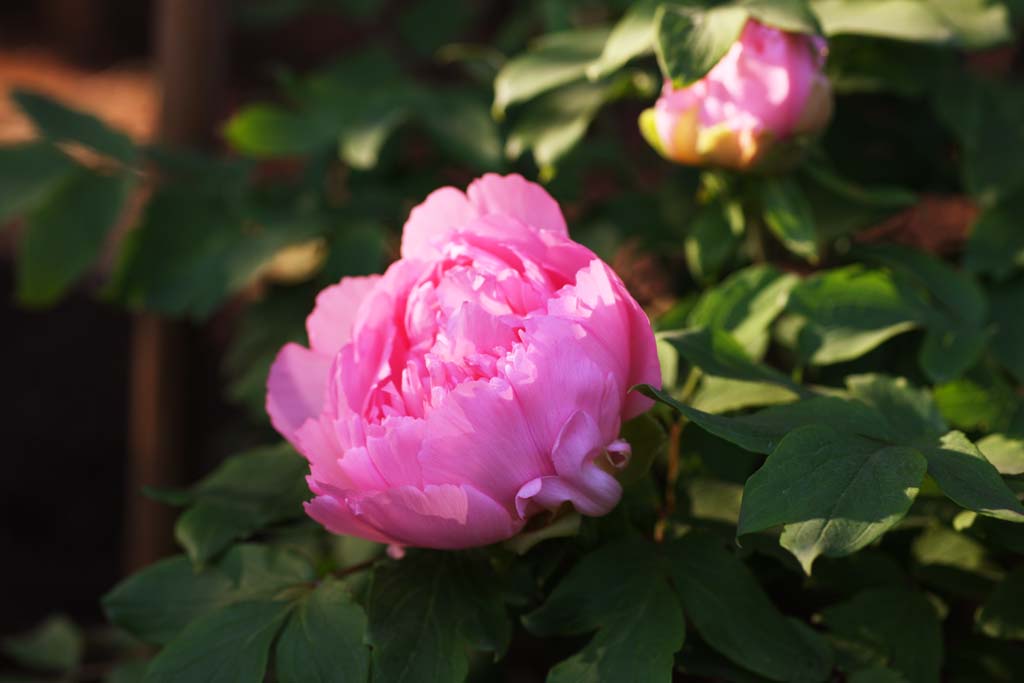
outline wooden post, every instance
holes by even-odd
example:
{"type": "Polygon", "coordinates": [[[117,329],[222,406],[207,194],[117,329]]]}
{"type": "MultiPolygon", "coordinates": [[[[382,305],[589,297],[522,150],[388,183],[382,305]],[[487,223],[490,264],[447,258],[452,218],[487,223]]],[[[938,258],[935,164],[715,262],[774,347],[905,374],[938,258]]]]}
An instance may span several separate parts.
{"type": "MultiPolygon", "coordinates": [[[[196,445],[190,432],[188,371],[191,332],[187,324],[146,313],[136,317],[133,334],[129,448],[129,485],[125,541],[125,570],[132,571],[176,551],[172,531],[176,511],[145,498],[140,492],[143,486],[164,487],[182,485],[191,473],[196,445]]],[[[155,26],[156,64],[162,100],[158,130],[160,143],[173,146],[204,147],[212,143],[224,84],[225,13],[222,0],[158,0],[155,4],[155,26]]]]}

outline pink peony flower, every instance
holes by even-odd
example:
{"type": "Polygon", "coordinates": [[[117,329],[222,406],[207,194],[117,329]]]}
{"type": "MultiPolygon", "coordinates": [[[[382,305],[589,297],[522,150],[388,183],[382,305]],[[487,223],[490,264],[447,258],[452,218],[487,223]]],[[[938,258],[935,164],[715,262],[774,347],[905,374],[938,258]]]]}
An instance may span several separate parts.
{"type": "Polygon", "coordinates": [[[279,353],[269,374],[267,406],[274,427],[311,462],[309,485],[316,498],[306,504],[307,513],[331,531],[399,545],[444,548],[476,547],[514,536],[532,515],[570,503],[584,515],[602,515],[614,508],[622,493],[614,472],[629,455],[629,446],[618,438],[621,422],[649,408],[649,400],[627,390],[636,383],[659,383],[659,368],[650,322],[613,271],[586,248],[570,239],[558,204],[541,187],[518,176],[487,175],[473,182],[465,193],[450,187],[440,188],[413,210],[404,228],[400,259],[381,276],[347,278],[321,292],[307,321],[310,348],[288,343],[279,353]]]}
{"type": "Polygon", "coordinates": [[[691,165],[713,165],[746,170],[761,162],[775,143],[797,136],[813,134],[821,130],[830,119],[832,104],[831,86],[822,72],[827,51],[824,39],[812,35],[785,32],[750,19],[745,25],[739,39],[716,65],[701,80],[678,90],[668,80],[656,105],[641,115],[641,129],[650,144],[669,160],[691,165]]]}

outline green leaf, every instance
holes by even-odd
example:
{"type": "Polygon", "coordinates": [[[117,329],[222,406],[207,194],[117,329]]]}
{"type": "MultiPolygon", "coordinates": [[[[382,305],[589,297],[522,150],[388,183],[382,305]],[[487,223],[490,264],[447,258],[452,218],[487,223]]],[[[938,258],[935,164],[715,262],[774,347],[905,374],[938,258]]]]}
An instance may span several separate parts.
{"type": "Polygon", "coordinates": [[[828,607],[822,613],[826,626],[834,633],[876,651],[886,659],[889,667],[903,675],[909,683],[938,683],[943,654],[941,626],[933,605],[925,595],[900,587],[867,589],[846,602],[828,607]]]}
{"type": "Polygon", "coordinates": [[[756,19],[762,23],[788,32],[820,35],[822,30],[817,18],[811,8],[810,3],[805,0],[742,0],[740,4],[756,19]]]}
{"type": "Polygon", "coordinates": [[[1024,474],[1024,438],[1007,436],[1002,434],[990,434],[977,442],[977,446],[984,456],[997,470],[1001,475],[1017,475],[1024,474]]]}
{"type": "Polygon", "coordinates": [[[1014,415],[1020,403],[1015,390],[998,369],[983,363],[957,380],[935,387],[934,398],[943,416],[952,425],[965,431],[1005,432],[1011,429],[1014,415]]]}
{"type": "Polygon", "coordinates": [[[708,9],[666,4],[659,7],[656,17],[656,37],[655,48],[662,74],[678,88],[685,87],[705,76],[720,60],[737,40],[749,16],[747,9],[733,5],[725,5],[708,9]]]}
{"type": "Polygon", "coordinates": [[[1024,204],[1019,194],[1008,201],[983,208],[969,235],[964,260],[965,267],[978,274],[990,274],[997,278],[1006,278],[1016,269],[1024,266],[1024,232],[1019,230],[1019,213],[1024,204]]]}
{"type": "Polygon", "coordinates": [[[624,423],[621,430],[621,437],[629,443],[631,450],[630,459],[626,467],[617,474],[617,478],[622,485],[626,486],[646,476],[654,460],[667,441],[667,435],[659,423],[648,414],[643,414],[624,423]]]}
{"type": "Polygon", "coordinates": [[[110,622],[146,642],[158,644],[167,644],[193,620],[210,613],[229,602],[233,585],[230,579],[215,569],[198,572],[185,556],[175,556],[158,562],[125,579],[102,598],[104,610],[110,622]]]}
{"type": "Polygon", "coordinates": [[[82,167],[64,176],[63,180],[29,216],[25,233],[21,239],[18,261],[18,298],[23,304],[35,306],[51,305],[63,295],[69,287],[87,271],[99,257],[107,236],[120,215],[129,190],[129,184],[124,177],[103,175],[82,167]]]}
{"type": "Polygon", "coordinates": [[[94,117],[68,108],[56,101],[41,94],[22,90],[14,90],[11,95],[15,103],[32,121],[40,135],[54,142],[72,142],[80,144],[108,157],[129,165],[135,162],[138,154],[135,145],[129,137],[112,129],[94,117]]]}
{"type": "Polygon", "coordinates": [[[693,408],[707,413],[718,414],[736,411],[748,408],[770,406],[789,403],[799,399],[798,394],[782,385],[738,380],[711,375],[702,377],[699,386],[691,401],[693,408]]]}
{"type": "Polygon", "coordinates": [[[735,204],[715,201],[700,208],[690,223],[689,230],[684,242],[684,248],[687,266],[694,278],[705,283],[715,279],[721,271],[725,269],[734,258],[744,229],[742,215],[735,204]]]}
{"type": "Polygon", "coordinates": [[[156,656],[148,666],[146,683],[179,683],[183,681],[202,681],[206,683],[261,683],[264,679],[271,644],[288,615],[292,605],[286,602],[246,602],[225,607],[195,621],[156,656]]]}
{"type": "Polygon", "coordinates": [[[1011,33],[1005,7],[980,1],[970,2],[930,2],[923,0],[812,0],[812,6],[827,35],[847,34],[873,36],[913,42],[938,43],[955,43],[974,48],[993,45],[1010,39],[1011,33]]]}
{"type": "Polygon", "coordinates": [[[972,573],[982,568],[985,561],[985,549],[983,545],[969,536],[939,524],[933,524],[914,540],[912,547],[913,558],[921,565],[939,565],[958,568],[972,573]]]}
{"type": "Polygon", "coordinates": [[[769,453],[784,433],[774,424],[764,425],[739,419],[715,415],[701,411],[680,402],[670,395],[649,385],[640,385],[635,389],[645,395],[679,411],[681,414],[707,431],[747,450],[760,453],[769,453]]]}
{"type": "Polygon", "coordinates": [[[700,328],[660,334],[660,337],[674,346],[684,358],[708,374],[738,380],[780,385],[795,393],[804,393],[803,388],[796,384],[782,373],[768,366],[756,363],[748,356],[743,348],[726,330],[700,328]]]}
{"type": "Polygon", "coordinates": [[[682,600],[685,614],[708,644],[735,663],[772,680],[781,681],[825,681],[832,667],[831,652],[814,646],[794,624],[777,611],[751,573],[736,557],[723,549],[719,540],[692,533],[667,546],[671,577],[682,600]]]}
{"type": "Polygon", "coordinates": [[[372,660],[375,679],[398,683],[405,681],[461,682],[468,673],[467,647],[489,650],[499,655],[505,651],[510,634],[510,625],[498,587],[488,564],[474,554],[443,552],[414,552],[402,560],[381,565],[374,572],[367,605],[369,624],[366,641],[373,646],[372,660]]]}
{"type": "Polygon", "coordinates": [[[443,151],[455,159],[463,161],[480,170],[497,170],[505,166],[504,162],[501,135],[485,101],[472,91],[458,88],[431,88],[423,96],[416,113],[443,151]]]}
{"type": "Polygon", "coordinates": [[[1018,279],[1012,282],[995,286],[990,293],[991,318],[996,330],[991,342],[991,350],[997,359],[1014,377],[1020,383],[1024,383],[1024,346],[1021,341],[1024,337],[1024,316],[1021,315],[1020,306],[1024,298],[1024,279],[1018,279]]]}
{"type": "Polygon", "coordinates": [[[234,582],[234,591],[231,597],[233,601],[274,599],[283,593],[312,582],[316,577],[314,569],[306,558],[285,548],[261,544],[240,544],[231,548],[218,563],[218,568],[234,582]]]}
{"type": "Polygon", "coordinates": [[[815,223],[811,208],[800,187],[791,177],[769,177],[764,180],[761,186],[761,198],[764,209],[764,219],[769,229],[790,252],[812,263],[817,263],[819,256],[815,223]]]}
{"type": "Polygon", "coordinates": [[[75,167],[69,158],[49,143],[33,142],[0,148],[0,227],[10,219],[32,211],[52,193],[75,167]]]}
{"type": "Polygon", "coordinates": [[[540,168],[549,169],[579,143],[602,106],[611,94],[609,84],[583,82],[568,86],[544,95],[528,105],[508,134],[505,151],[510,158],[516,159],[528,150],[532,152],[535,161],[540,168]]]}
{"type": "Polygon", "coordinates": [[[805,319],[798,337],[798,345],[802,355],[810,362],[817,365],[827,365],[857,358],[892,337],[920,325],[924,316],[920,300],[885,272],[854,265],[813,276],[803,281],[791,291],[787,310],[805,319]]]}
{"type": "Polygon", "coordinates": [[[857,671],[851,674],[848,678],[849,683],[907,683],[907,679],[897,672],[884,666],[876,666],[870,668],[857,671]]]}
{"type": "Polygon", "coordinates": [[[931,310],[933,320],[928,323],[928,329],[920,357],[922,368],[933,382],[945,382],[956,378],[975,363],[989,336],[983,328],[988,305],[983,291],[969,274],[952,268],[941,261],[923,252],[893,245],[884,245],[859,250],[869,258],[890,267],[908,280],[913,281],[928,292],[936,304],[931,310]]]}
{"type": "Polygon", "coordinates": [[[952,431],[942,437],[938,446],[922,449],[928,461],[928,473],[934,478],[945,495],[961,506],[995,518],[1017,522],[1024,522],[1024,507],[1002,479],[996,469],[961,431],[952,431]]]}
{"type": "MultiPolygon", "coordinates": [[[[956,134],[960,142],[962,158],[962,172],[967,189],[985,209],[990,209],[1000,201],[1010,198],[1024,188],[1024,170],[1012,163],[1008,157],[1024,152],[1024,131],[1018,124],[1024,115],[1024,94],[1013,87],[977,77],[961,76],[942,80],[942,88],[935,88],[935,106],[940,117],[956,134]]],[[[992,226],[985,226],[982,236],[971,236],[968,250],[967,267],[977,270],[978,264],[977,254],[972,258],[971,253],[978,249],[973,245],[978,240],[988,249],[1007,249],[1006,243],[991,242],[985,233],[1007,229],[998,222],[1009,219],[1014,226],[1017,214],[1007,216],[991,215],[988,220],[997,222],[992,226]]],[[[1018,239],[1011,243],[1018,248],[1021,244],[1018,239]]],[[[987,217],[983,214],[978,230],[987,217]]]]}
{"type": "Polygon", "coordinates": [[[66,616],[58,615],[49,618],[25,635],[6,638],[0,643],[0,651],[21,665],[29,669],[69,673],[80,665],[84,649],[84,639],[78,628],[66,616]]]}
{"type": "Polygon", "coordinates": [[[904,443],[930,443],[947,431],[947,426],[932,398],[926,390],[914,388],[903,377],[893,377],[877,374],[851,375],[846,378],[846,386],[852,396],[876,410],[879,417],[889,425],[891,433],[904,443]]]}
{"type": "Polygon", "coordinates": [[[529,100],[545,92],[583,78],[589,64],[601,55],[609,34],[606,28],[589,28],[546,35],[536,41],[529,51],[508,61],[495,78],[493,111],[500,119],[510,105],[529,100]]]}
{"type": "Polygon", "coordinates": [[[978,626],[985,635],[994,638],[1017,640],[1024,640],[1024,569],[1018,569],[1008,575],[995,589],[978,611],[975,618],[978,626]]]}
{"type": "Polygon", "coordinates": [[[234,149],[243,154],[257,158],[274,157],[310,154],[318,149],[330,146],[336,139],[336,131],[319,125],[316,120],[299,112],[291,111],[275,105],[259,103],[245,107],[235,114],[227,123],[224,130],[225,137],[234,149]]]}
{"type": "Polygon", "coordinates": [[[231,457],[192,489],[196,502],[178,519],[174,535],[195,563],[204,564],[233,542],[244,538],[270,524],[302,516],[302,502],[311,496],[304,478],[308,471],[308,463],[286,443],[252,451],[231,457]]]}
{"type": "Polygon", "coordinates": [[[922,455],[913,449],[888,445],[851,435],[838,433],[830,427],[809,425],[787,435],[769,456],[763,467],[750,478],[745,487],[737,535],[742,535],[781,525],[786,525],[781,542],[801,563],[808,574],[815,559],[820,555],[835,557],[850,554],[870,543],[898,522],[910,508],[925,473],[926,463],[922,455]]]}
{"type": "Polygon", "coordinates": [[[655,17],[659,4],[658,0],[638,0],[632,4],[612,30],[605,43],[601,55],[587,67],[586,74],[589,79],[596,80],[610,75],[634,58],[652,52],[655,38],[655,17]]]}
{"type": "Polygon", "coordinates": [[[238,202],[228,187],[211,196],[198,192],[195,186],[182,184],[162,187],[151,200],[140,223],[124,242],[110,292],[129,305],[149,308],[170,315],[190,314],[197,317],[208,316],[227,297],[252,282],[280,249],[322,235],[325,229],[320,215],[286,209],[238,202]]]}
{"type": "Polygon", "coordinates": [[[363,639],[366,628],[366,617],[361,607],[353,601],[341,582],[326,578],[317,588],[302,599],[294,609],[277,642],[275,652],[277,676],[281,683],[355,683],[368,680],[370,655],[363,639]]]}
{"type": "Polygon", "coordinates": [[[791,274],[785,274],[770,265],[753,265],[738,271],[713,288],[705,291],[692,310],[688,319],[688,326],[727,330],[754,360],[762,358],[768,345],[768,329],[772,322],[785,307],[790,290],[799,282],[799,278],[791,274]]]}
{"type": "Polygon", "coordinates": [[[524,626],[532,633],[541,637],[557,635],[581,635],[597,630],[596,634],[580,652],[556,665],[547,676],[548,683],[573,683],[577,681],[667,682],[672,679],[673,655],[681,648],[685,631],[683,617],[676,598],[661,573],[660,562],[651,543],[637,539],[625,539],[602,547],[581,560],[557,586],[542,606],[523,617],[524,626]]]}

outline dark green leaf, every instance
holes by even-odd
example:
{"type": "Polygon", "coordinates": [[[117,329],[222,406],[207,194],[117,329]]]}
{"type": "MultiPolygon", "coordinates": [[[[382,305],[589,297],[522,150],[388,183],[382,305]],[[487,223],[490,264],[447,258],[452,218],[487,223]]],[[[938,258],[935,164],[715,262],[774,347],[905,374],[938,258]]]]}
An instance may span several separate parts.
{"type": "Polygon", "coordinates": [[[944,493],[960,506],[1000,519],[1024,523],[1024,507],[1002,479],[998,472],[971,441],[961,432],[953,431],[942,437],[939,445],[922,450],[928,462],[928,472],[936,481],[944,493]]]}
{"type": "Polygon", "coordinates": [[[666,4],[659,7],[656,17],[656,35],[655,48],[662,74],[678,88],[684,87],[698,80],[708,73],[737,40],[749,16],[748,9],[733,5],[725,5],[708,9],[666,4]]]}
{"type": "Polygon", "coordinates": [[[625,486],[645,476],[648,472],[655,458],[662,449],[667,439],[665,432],[661,425],[648,414],[643,414],[624,423],[621,430],[621,437],[629,443],[631,448],[631,454],[629,462],[625,468],[617,474],[617,479],[625,486]]]}
{"type": "Polygon", "coordinates": [[[813,644],[792,622],[783,617],[771,603],[747,568],[734,556],[724,550],[718,540],[692,533],[667,546],[672,578],[681,597],[686,615],[706,642],[734,662],[771,680],[784,681],[825,681],[832,666],[830,651],[821,651],[817,643],[813,644]]]}
{"type": "Polygon", "coordinates": [[[888,661],[888,666],[903,675],[909,683],[938,683],[943,654],[942,638],[939,619],[932,605],[924,595],[899,587],[869,589],[846,602],[826,608],[823,612],[824,622],[833,633],[861,644],[878,652],[888,661]]]}
{"type": "Polygon", "coordinates": [[[8,220],[32,211],[57,188],[74,167],[70,159],[49,143],[33,142],[0,148],[0,228],[8,220]]]}
{"type": "Polygon", "coordinates": [[[796,393],[802,393],[804,390],[783,374],[768,366],[759,364],[751,360],[739,343],[725,330],[701,328],[661,334],[661,338],[673,345],[685,359],[708,374],[750,382],[757,382],[780,385],[796,393]]]}
{"type": "Polygon", "coordinates": [[[405,681],[458,682],[464,680],[468,670],[467,647],[489,650],[499,655],[503,653],[510,636],[510,626],[502,599],[492,573],[486,562],[474,555],[445,552],[412,552],[403,560],[382,565],[375,570],[367,605],[369,623],[367,642],[373,646],[372,660],[375,679],[398,683],[405,681]]]}
{"type": "Polygon", "coordinates": [[[952,425],[965,431],[989,431],[1004,432],[1011,429],[1013,418],[1020,402],[1013,388],[999,370],[988,365],[980,365],[955,381],[935,387],[934,398],[944,418],[952,425]]]}
{"type": "Polygon", "coordinates": [[[813,263],[818,261],[817,234],[813,214],[800,186],[792,178],[782,177],[769,177],[764,180],[761,187],[761,197],[764,209],[764,220],[770,230],[789,251],[813,263]]]}
{"type": "Polygon", "coordinates": [[[271,644],[288,615],[291,605],[286,602],[246,602],[225,607],[195,621],[156,656],[147,669],[146,683],[180,683],[184,681],[201,681],[205,683],[261,683],[264,679],[271,644]]]}
{"type": "Polygon", "coordinates": [[[1016,197],[1011,201],[984,208],[975,223],[969,236],[964,261],[966,267],[974,272],[993,275],[998,278],[1005,278],[1016,268],[1024,267],[1024,232],[1019,229],[1020,210],[1024,205],[1024,201],[1016,197]]]}
{"type": "Polygon", "coordinates": [[[825,365],[857,358],[892,337],[920,325],[924,316],[920,300],[883,271],[868,270],[856,265],[813,276],[800,283],[790,293],[788,311],[804,318],[805,322],[799,333],[798,344],[802,355],[813,364],[825,365]]]}
{"type": "Polygon", "coordinates": [[[857,671],[851,674],[848,679],[849,683],[907,683],[907,679],[898,672],[883,666],[876,666],[870,668],[857,671]]]}
{"type": "Polygon", "coordinates": [[[659,2],[655,0],[637,0],[630,7],[609,34],[601,55],[588,66],[586,73],[591,80],[596,80],[607,76],[619,69],[632,59],[652,51],[655,37],[655,17],[659,2]]]}
{"type": "Polygon", "coordinates": [[[661,573],[660,561],[651,543],[637,539],[627,539],[607,545],[585,557],[558,585],[543,605],[523,618],[528,630],[538,636],[585,634],[597,630],[597,634],[580,652],[556,665],[548,676],[549,683],[573,683],[584,680],[629,682],[668,681],[672,679],[673,655],[683,645],[684,629],[683,616],[675,596],[661,573]]]}
{"type": "Polygon", "coordinates": [[[701,207],[692,220],[684,244],[687,266],[694,278],[702,282],[707,282],[715,279],[721,271],[725,269],[734,258],[744,229],[743,218],[736,205],[715,201],[701,207]]]}
{"type": "Polygon", "coordinates": [[[368,679],[370,655],[363,639],[366,628],[366,617],[361,607],[353,601],[343,586],[335,580],[327,579],[301,600],[292,613],[276,645],[276,664],[278,679],[283,683],[359,683],[368,679]]]}
{"type": "Polygon", "coordinates": [[[1000,363],[1011,373],[1018,382],[1024,383],[1024,346],[1021,342],[1024,337],[1024,315],[1021,315],[1021,304],[1024,300],[1024,279],[1018,279],[1010,283],[994,287],[990,294],[991,319],[995,326],[995,332],[991,344],[991,350],[1000,363]]]}
{"type": "Polygon", "coordinates": [[[882,37],[903,41],[934,43],[957,43],[972,47],[990,46],[1008,40],[1011,36],[1005,7],[980,1],[964,2],[929,2],[922,0],[814,0],[812,5],[827,35],[846,34],[882,37]]]}
{"type": "Polygon", "coordinates": [[[234,591],[231,597],[236,601],[261,599],[275,599],[282,593],[315,580],[315,572],[307,559],[287,549],[268,545],[248,544],[241,544],[231,548],[218,563],[218,568],[234,582],[234,591]]]}
{"type": "Polygon", "coordinates": [[[999,584],[981,607],[976,615],[976,622],[983,633],[994,638],[1024,640],[1024,569],[1018,569],[1010,574],[999,584]]]}
{"type": "Polygon", "coordinates": [[[736,272],[714,288],[705,291],[689,315],[688,322],[690,326],[727,330],[740,343],[752,358],[759,359],[763,356],[768,344],[768,328],[777,315],[785,308],[789,292],[799,281],[795,275],[782,273],[771,265],[754,265],[736,272]]]}
{"type": "Polygon", "coordinates": [[[912,449],[887,445],[852,435],[837,433],[832,427],[810,425],[788,434],[768,458],[762,468],[749,479],[745,487],[737,534],[742,535],[781,525],[786,525],[781,544],[795,555],[809,575],[815,559],[821,554],[834,557],[850,554],[870,543],[898,522],[910,508],[925,473],[926,463],[921,454],[912,449]]]}
{"type": "Polygon", "coordinates": [[[80,664],[84,649],[84,640],[80,631],[66,616],[58,615],[49,618],[30,632],[24,635],[6,638],[0,644],[0,651],[21,665],[30,669],[61,672],[71,672],[80,664]]]}
{"type": "Polygon", "coordinates": [[[309,468],[305,459],[297,455],[290,445],[284,444],[255,450],[230,458],[192,489],[196,502],[178,519],[174,534],[194,562],[201,564],[208,561],[233,542],[244,538],[267,525],[303,515],[301,503],[310,496],[305,480],[309,468]]]}
{"type": "Polygon", "coordinates": [[[875,409],[882,420],[888,424],[893,435],[897,435],[901,443],[929,443],[947,431],[947,426],[932,398],[926,390],[914,388],[902,377],[896,378],[878,374],[849,375],[845,382],[852,397],[875,409]]]}
{"type": "Polygon", "coordinates": [[[92,266],[99,256],[109,232],[114,226],[120,214],[130,186],[123,177],[104,175],[81,168],[64,175],[62,181],[28,217],[26,231],[21,239],[18,262],[18,297],[23,304],[39,306],[52,304],[80,277],[92,266]]]}
{"type": "Polygon", "coordinates": [[[110,128],[93,116],[69,109],[60,103],[41,94],[22,90],[15,90],[11,96],[20,109],[30,118],[42,136],[54,142],[74,142],[90,148],[99,153],[126,164],[135,163],[137,151],[131,139],[124,134],[110,128]]]}
{"type": "Polygon", "coordinates": [[[527,150],[531,151],[538,166],[550,176],[554,164],[571,151],[584,136],[595,116],[612,93],[608,83],[596,83],[582,82],[562,88],[544,95],[528,105],[509,133],[505,150],[510,158],[518,158],[527,150]]]}
{"type": "Polygon", "coordinates": [[[496,170],[505,166],[500,132],[488,109],[486,102],[471,91],[451,88],[430,89],[422,98],[417,113],[427,129],[437,141],[439,146],[453,158],[467,163],[480,170],[496,170]]]}
{"type": "Polygon", "coordinates": [[[492,110],[501,117],[510,105],[531,99],[547,91],[583,78],[589,64],[602,54],[608,35],[607,28],[590,28],[553,34],[542,37],[527,52],[508,61],[495,78],[494,87],[495,97],[492,110]]]}
{"type": "Polygon", "coordinates": [[[112,623],[146,642],[164,644],[170,641],[192,621],[217,609],[229,601],[233,585],[230,579],[217,570],[196,571],[191,562],[184,556],[176,556],[158,562],[125,579],[106,595],[102,601],[107,617],[112,623]]]}

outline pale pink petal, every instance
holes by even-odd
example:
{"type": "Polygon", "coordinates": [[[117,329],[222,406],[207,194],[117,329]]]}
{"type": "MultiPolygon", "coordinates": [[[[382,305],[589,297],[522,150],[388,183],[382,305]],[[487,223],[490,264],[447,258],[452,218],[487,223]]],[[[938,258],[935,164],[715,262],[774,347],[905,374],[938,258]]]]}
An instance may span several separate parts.
{"type": "Polygon", "coordinates": [[[283,436],[294,444],[296,431],[309,419],[319,415],[323,406],[328,373],[331,363],[330,358],[316,353],[294,343],[289,343],[281,349],[271,367],[268,377],[266,407],[273,425],[283,436]]]}
{"type": "Polygon", "coordinates": [[[383,492],[371,494],[357,500],[349,499],[349,505],[359,518],[388,533],[398,543],[409,546],[445,549],[458,549],[485,545],[510,538],[522,528],[523,522],[494,500],[470,485],[429,485],[421,489],[410,486],[394,488],[383,492]]]}
{"type": "Polygon", "coordinates": [[[425,201],[414,208],[403,228],[401,255],[403,259],[427,259],[438,255],[438,246],[448,234],[464,225],[477,216],[477,211],[471,204],[464,193],[452,187],[443,187],[429,194],[425,201]]]}
{"type": "Polygon", "coordinates": [[[568,234],[566,223],[558,203],[540,185],[526,180],[518,174],[503,176],[495,174],[487,174],[470,184],[467,193],[469,200],[479,211],[481,215],[489,214],[510,216],[519,219],[522,223],[535,229],[551,231],[564,235],[568,234]]]}
{"type": "Polygon", "coordinates": [[[306,325],[311,348],[320,353],[330,356],[335,354],[351,339],[353,327],[360,305],[382,278],[378,274],[364,277],[346,277],[338,284],[326,288],[317,295],[315,308],[307,319],[306,325]]]}

